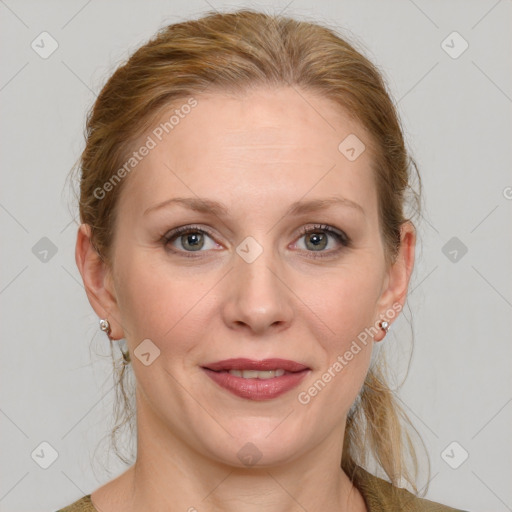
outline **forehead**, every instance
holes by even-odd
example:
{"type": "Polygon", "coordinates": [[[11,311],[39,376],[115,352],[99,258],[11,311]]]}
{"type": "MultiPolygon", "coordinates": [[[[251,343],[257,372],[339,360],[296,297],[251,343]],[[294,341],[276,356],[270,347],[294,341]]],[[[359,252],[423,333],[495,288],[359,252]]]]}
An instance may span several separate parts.
{"type": "Polygon", "coordinates": [[[194,96],[193,102],[186,98],[170,107],[140,140],[140,144],[148,143],[153,147],[139,162],[127,181],[121,197],[134,208],[142,209],[175,196],[197,196],[214,198],[226,203],[237,202],[242,206],[292,203],[307,194],[309,199],[337,193],[363,205],[370,215],[375,208],[376,196],[373,177],[371,140],[361,124],[347,115],[337,104],[316,94],[290,87],[279,89],[258,89],[239,94],[212,93],[194,96]],[[357,159],[347,158],[347,144],[355,148],[357,159]]]}

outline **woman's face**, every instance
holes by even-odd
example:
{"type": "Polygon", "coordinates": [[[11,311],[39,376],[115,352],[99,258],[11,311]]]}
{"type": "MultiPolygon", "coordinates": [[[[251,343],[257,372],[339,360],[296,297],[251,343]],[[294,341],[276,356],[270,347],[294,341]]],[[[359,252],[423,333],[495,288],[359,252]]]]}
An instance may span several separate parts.
{"type": "MultiPolygon", "coordinates": [[[[402,304],[411,267],[386,268],[378,219],[376,187],[372,173],[369,140],[361,125],[348,118],[334,103],[308,92],[285,88],[277,90],[258,89],[238,96],[215,94],[195,96],[197,104],[188,110],[175,106],[160,119],[168,122],[176,107],[181,114],[167,133],[156,125],[139,141],[151,148],[125,179],[117,213],[113,254],[113,280],[107,281],[113,302],[103,304],[118,334],[127,338],[137,383],[139,421],[152,431],[164,432],[205,456],[234,465],[288,462],[325,442],[341,443],[346,416],[366,377],[374,340],[361,334],[376,326],[385,313],[402,304]],[[225,371],[231,366],[223,361],[237,358],[259,361],[277,358],[301,364],[307,370],[283,375],[260,374],[258,381],[225,371]],[[174,230],[188,226],[184,233],[174,234],[174,230]]],[[[232,370],[255,369],[246,362],[233,362],[232,370]]],[[[281,370],[286,363],[271,363],[265,369],[281,370]]]]}

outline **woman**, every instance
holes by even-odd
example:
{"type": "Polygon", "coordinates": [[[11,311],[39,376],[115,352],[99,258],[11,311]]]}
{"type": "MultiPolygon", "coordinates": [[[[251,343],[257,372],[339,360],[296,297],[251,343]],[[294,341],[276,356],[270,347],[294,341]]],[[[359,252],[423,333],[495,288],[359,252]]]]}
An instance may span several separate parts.
{"type": "Polygon", "coordinates": [[[328,28],[246,10],[228,14],[216,14],[165,28],[115,72],[101,92],[88,119],[86,147],[81,158],[80,217],[75,257],[90,302],[110,340],[126,340],[125,364],[132,366],[136,382],[137,460],[125,473],[62,511],[217,510],[322,511],[456,510],[418,497],[414,479],[405,462],[408,448],[415,464],[415,455],[401,422],[407,420],[387,386],[374,352],[403,308],[414,263],[415,227],[404,215],[411,163],[393,104],[374,65],[328,28]],[[373,456],[390,481],[379,478],[361,467],[373,456]],[[399,487],[405,479],[414,493],[399,487]]]}

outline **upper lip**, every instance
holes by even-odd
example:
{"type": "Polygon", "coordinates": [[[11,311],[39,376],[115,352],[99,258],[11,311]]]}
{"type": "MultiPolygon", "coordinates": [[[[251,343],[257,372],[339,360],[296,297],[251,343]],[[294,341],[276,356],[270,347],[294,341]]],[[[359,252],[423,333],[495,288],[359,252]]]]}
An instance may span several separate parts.
{"type": "Polygon", "coordinates": [[[309,369],[308,367],[300,363],[294,361],[277,358],[264,359],[259,361],[246,358],[233,358],[210,363],[203,365],[203,368],[205,368],[216,371],[228,370],[249,370],[264,371],[280,369],[291,372],[297,372],[309,369]]]}

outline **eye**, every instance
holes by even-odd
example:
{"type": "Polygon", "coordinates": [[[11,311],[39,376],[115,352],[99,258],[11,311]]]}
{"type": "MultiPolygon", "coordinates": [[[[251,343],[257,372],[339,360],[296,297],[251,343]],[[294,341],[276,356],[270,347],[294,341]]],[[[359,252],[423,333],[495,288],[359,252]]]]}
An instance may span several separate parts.
{"type": "Polygon", "coordinates": [[[205,248],[205,250],[212,249],[217,245],[212,239],[212,234],[205,230],[195,226],[184,226],[175,229],[169,232],[162,237],[162,241],[164,245],[174,252],[205,252],[201,249],[205,248]],[[208,237],[212,242],[209,247],[207,242],[204,237],[208,237]]]}
{"type": "MultiPolygon", "coordinates": [[[[213,240],[213,234],[208,230],[196,226],[190,225],[176,228],[170,231],[163,236],[161,240],[166,249],[172,252],[181,254],[187,257],[199,257],[192,253],[198,253],[219,247],[217,243],[213,240]],[[209,245],[207,239],[211,240],[209,245]]],[[[344,247],[349,247],[351,242],[348,236],[342,231],[336,229],[328,225],[318,224],[311,226],[305,226],[300,230],[301,238],[305,238],[305,249],[300,248],[307,253],[319,253],[308,256],[314,258],[327,257],[338,253],[344,247]],[[330,239],[340,247],[325,251],[329,246],[330,239]]]]}
{"type": "Polygon", "coordinates": [[[327,225],[318,224],[313,226],[306,226],[302,228],[300,232],[303,239],[305,236],[305,251],[309,252],[326,253],[326,254],[313,255],[312,257],[325,257],[341,251],[339,247],[329,251],[324,251],[329,245],[329,237],[335,241],[334,245],[337,244],[347,248],[350,244],[350,240],[345,233],[327,225]]]}

